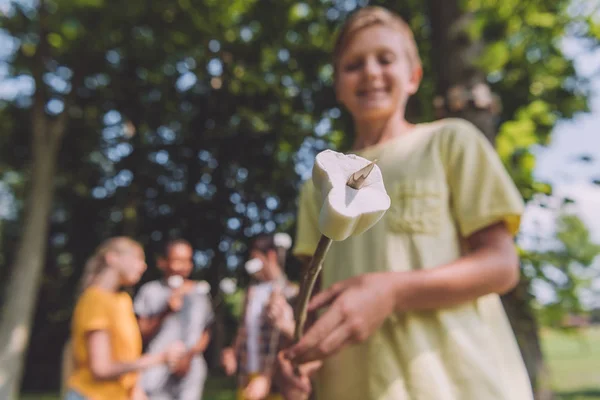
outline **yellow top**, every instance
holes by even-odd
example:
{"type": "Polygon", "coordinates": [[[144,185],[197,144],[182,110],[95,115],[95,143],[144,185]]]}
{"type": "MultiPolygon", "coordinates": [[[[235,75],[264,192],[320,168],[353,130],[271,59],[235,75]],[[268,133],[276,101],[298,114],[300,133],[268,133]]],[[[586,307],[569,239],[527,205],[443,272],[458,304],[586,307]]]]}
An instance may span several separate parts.
{"type": "MultiPolygon", "coordinates": [[[[503,220],[513,234],[517,232],[524,206],[521,196],[492,147],[480,131],[467,121],[456,119],[447,119],[417,126],[415,131],[356,153],[370,160],[377,159],[392,206],[381,220],[367,232],[333,244],[325,260],[322,278],[323,287],[353,276],[376,271],[401,271],[435,268],[460,258],[464,250],[464,239],[476,231],[503,220]]],[[[492,294],[458,306],[429,311],[410,312],[392,315],[365,343],[349,347],[327,360],[319,373],[316,391],[319,400],[529,400],[533,398],[527,373],[514,336],[498,295],[492,294]]],[[[301,190],[296,242],[294,250],[295,255],[312,255],[319,239],[318,221],[320,209],[318,194],[310,179],[301,190]]]]}
{"type": "Polygon", "coordinates": [[[138,374],[134,372],[128,373],[116,379],[100,381],[94,379],[89,367],[89,355],[86,338],[88,333],[98,330],[106,330],[110,336],[112,352],[112,359],[117,362],[133,362],[141,357],[142,347],[142,339],[134,313],[131,297],[125,293],[114,293],[91,287],[84,292],[77,303],[74,313],[72,324],[72,330],[73,352],[75,360],[74,371],[68,382],[68,386],[91,400],[114,400],[129,399],[133,388],[137,382],[138,374]]]}

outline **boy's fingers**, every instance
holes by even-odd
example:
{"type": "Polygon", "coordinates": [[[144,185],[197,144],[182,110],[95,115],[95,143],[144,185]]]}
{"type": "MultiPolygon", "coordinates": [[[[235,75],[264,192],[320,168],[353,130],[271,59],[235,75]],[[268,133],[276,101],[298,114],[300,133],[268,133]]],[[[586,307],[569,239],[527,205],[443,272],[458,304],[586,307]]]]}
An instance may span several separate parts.
{"type": "Polygon", "coordinates": [[[345,288],[345,286],[341,284],[335,284],[327,289],[315,295],[310,301],[308,307],[308,311],[313,311],[322,307],[326,306],[332,302],[342,293],[345,288]]]}
{"type": "Polygon", "coordinates": [[[290,349],[286,350],[286,356],[290,359],[294,361],[300,360],[313,361],[313,359],[309,360],[305,358],[307,353],[314,353],[325,339],[343,323],[343,315],[335,308],[331,308],[325,312],[306,333],[297,344],[293,345],[290,349]]]}

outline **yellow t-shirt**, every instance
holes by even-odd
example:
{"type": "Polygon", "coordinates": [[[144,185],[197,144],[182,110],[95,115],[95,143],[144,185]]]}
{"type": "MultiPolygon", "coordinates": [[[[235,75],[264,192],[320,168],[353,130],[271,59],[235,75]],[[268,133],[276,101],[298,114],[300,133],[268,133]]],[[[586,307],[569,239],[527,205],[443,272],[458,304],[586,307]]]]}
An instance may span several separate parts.
{"type": "Polygon", "coordinates": [[[95,380],[89,368],[88,351],[86,336],[89,332],[97,330],[107,330],[110,336],[113,360],[117,362],[133,362],[141,356],[142,348],[142,339],[134,313],[131,297],[125,293],[114,293],[91,287],[82,294],[75,308],[72,324],[72,330],[73,352],[75,360],[74,371],[68,382],[68,386],[91,400],[114,400],[129,399],[132,390],[137,382],[138,374],[134,372],[126,374],[117,379],[100,381],[95,380]]]}
{"type": "MultiPolygon", "coordinates": [[[[377,159],[391,200],[391,207],[381,220],[369,231],[341,242],[334,242],[325,260],[322,275],[323,287],[360,274],[378,271],[401,271],[434,268],[460,258],[463,253],[464,238],[478,230],[498,221],[505,221],[513,235],[517,232],[524,205],[520,195],[493,148],[477,128],[461,119],[447,119],[417,126],[415,131],[356,153],[368,159],[377,159]]],[[[529,400],[533,398],[529,379],[514,336],[498,295],[492,294],[458,306],[435,310],[394,314],[364,343],[347,348],[326,361],[318,376],[316,388],[317,399],[324,400],[529,400]]],[[[319,239],[318,221],[320,209],[318,194],[310,179],[301,190],[296,242],[294,250],[295,255],[312,255],[319,239]]]]}

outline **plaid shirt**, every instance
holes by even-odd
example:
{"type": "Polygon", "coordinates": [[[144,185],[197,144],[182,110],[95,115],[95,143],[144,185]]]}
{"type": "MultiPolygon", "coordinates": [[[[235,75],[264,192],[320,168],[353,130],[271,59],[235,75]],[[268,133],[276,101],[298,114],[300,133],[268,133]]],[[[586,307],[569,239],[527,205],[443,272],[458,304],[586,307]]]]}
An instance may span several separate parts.
{"type": "MultiPolygon", "coordinates": [[[[242,316],[234,344],[235,351],[238,362],[238,387],[245,387],[249,381],[249,375],[257,373],[272,376],[274,368],[277,353],[283,346],[283,338],[280,334],[279,330],[270,324],[267,317],[267,310],[265,306],[259,316],[259,336],[258,357],[259,371],[247,371],[248,359],[248,334],[246,324],[246,314],[248,310],[248,306],[254,292],[254,285],[251,285],[246,292],[242,316]]],[[[297,290],[285,277],[273,283],[283,289],[282,292],[289,303],[297,294],[297,290]]]]}

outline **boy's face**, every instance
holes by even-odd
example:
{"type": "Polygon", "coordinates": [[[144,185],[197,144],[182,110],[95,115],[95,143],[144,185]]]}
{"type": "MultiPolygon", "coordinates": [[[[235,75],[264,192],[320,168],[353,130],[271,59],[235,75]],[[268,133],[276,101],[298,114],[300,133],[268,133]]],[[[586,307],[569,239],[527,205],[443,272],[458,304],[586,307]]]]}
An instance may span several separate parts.
{"type": "Polygon", "coordinates": [[[274,250],[270,250],[266,252],[266,253],[256,249],[250,251],[250,259],[255,258],[260,260],[263,264],[263,268],[259,271],[253,275],[257,280],[264,281],[269,281],[277,278],[277,273],[279,266],[277,260],[277,255],[274,250]]]}
{"type": "Polygon", "coordinates": [[[336,81],[336,92],[338,100],[349,110],[355,120],[368,120],[388,118],[393,114],[399,111],[403,111],[409,96],[416,92],[420,81],[421,71],[411,67],[406,53],[405,44],[407,39],[397,30],[381,25],[375,25],[360,30],[353,35],[339,60],[336,81]]]}
{"type": "Polygon", "coordinates": [[[159,258],[159,267],[163,270],[165,277],[176,275],[181,276],[185,278],[189,277],[193,267],[193,250],[188,244],[178,243],[169,247],[167,257],[159,258]]]}

